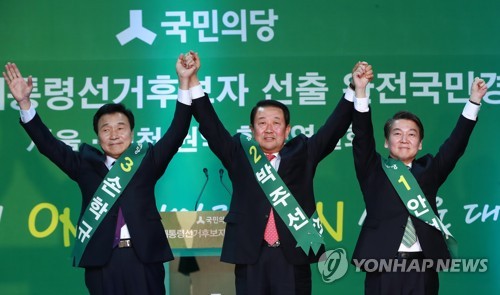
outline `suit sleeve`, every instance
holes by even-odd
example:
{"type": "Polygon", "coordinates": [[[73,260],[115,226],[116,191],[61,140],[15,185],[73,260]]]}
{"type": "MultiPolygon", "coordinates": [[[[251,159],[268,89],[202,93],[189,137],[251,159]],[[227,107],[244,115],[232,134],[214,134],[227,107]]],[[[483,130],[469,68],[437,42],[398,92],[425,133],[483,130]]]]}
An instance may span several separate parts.
{"type": "Polygon", "coordinates": [[[434,168],[438,172],[434,174],[438,177],[436,180],[439,185],[443,184],[447,177],[451,173],[459,159],[464,153],[468,144],[471,135],[477,121],[470,120],[461,115],[458,120],[456,125],[450,135],[441,146],[434,159],[434,168]]]}
{"type": "Polygon", "coordinates": [[[171,160],[181,146],[188,133],[190,125],[192,113],[192,109],[191,106],[186,105],[177,101],[173,118],[167,131],[157,143],[153,147],[155,157],[154,160],[158,168],[157,170],[160,176],[163,174],[171,160]]]}
{"type": "Polygon", "coordinates": [[[358,180],[360,184],[368,178],[368,174],[375,169],[378,164],[378,157],[376,151],[376,147],[373,128],[371,110],[368,112],[359,112],[355,110],[353,112],[353,126],[352,128],[355,135],[353,142],[353,154],[356,173],[358,180]]]}
{"type": "Polygon", "coordinates": [[[78,169],[80,161],[77,152],[63,142],[54,137],[50,131],[42,121],[38,113],[37,113],[34,118],[27,123],[20,123],[34,143],[41,154],[45,156],[56,165],[73,180],[77,178],[79,169],[78,169]]]}
{"type": "Polygon", "coordinates": [[[226,167],[231,160],[233,156],[232,156],[235,150],[236,144],[231,135],[224,126],[217,115],[206,93],[204,97],[193,100],[192,106],[193,108],[193,115],[198,122],[200,131],[207,141],[212,151],[222,162],[226,167]]]}
{"type": "Polygon", "coordinates": [[[344,136],[352,121],[353,108],[353,103],[348,101],[342,96],[336,107],[325,123],[308,141],[308,150],[309,156],[317,162],[319,162],[334,150],[339,140],[344,136]]]}

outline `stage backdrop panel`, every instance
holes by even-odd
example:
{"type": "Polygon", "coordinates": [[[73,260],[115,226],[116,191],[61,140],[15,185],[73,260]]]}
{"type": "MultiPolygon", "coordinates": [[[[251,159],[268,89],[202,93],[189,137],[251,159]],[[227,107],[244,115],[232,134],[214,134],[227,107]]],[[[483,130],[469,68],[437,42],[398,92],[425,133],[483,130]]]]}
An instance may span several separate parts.
{"type": "MultiPolygon", "coordinates": [[[[102,103],[123,102],[136,114],[135,141],[155,143],[167,129],[173,116],[178,84],[174,64],[178,55],[191,49],[199,52],[202,59],[200,78],[221,119],[231,133],[249,132],[249,113],[255,103],[264,98],[281,100],[289,106],[292,114],[292,135],[303,133],[311,135],[318,130],[336,105],[348,83],[352,67],[358,60],[365,60],[374,65],[375,77],[369,88],[378,148],[385,155],[382,127],[386,119],[398,110],[409,109],[420,116],[427,130],[421,153],[435,153],[452,129],[468,97],[471,80],[477,76],[486,80],[489,89],[467,151],[440,191],[439,214],[459,242],[461,258],[483,258],[488,260],[486,271],[444,273],[440,274],[442,294],[499,294],[498,222],[500,186],[500,133],[498,129],[500,94],[500,45],[498,41],[500,1],[489,0],[480,2],[443,0],[401,1],[296,1],[155,1],[39,1],[0,1],[0,63],[15,62],[25,76],[32,75],[35,85],[32,97],[39,113],[55,135],[75,149],[83,142],[98,145],[92,129],[92,116],[102,103]]],[[[71,255],[81,203],[78,187],[38,152],[19,124],[19,113],[4,80],[0,78],[0,183],[0,294],[86,294],[82,270],[71,267],[71,255]]],[[[159,211],[200,210],[227,210],[230,200],[231,185],[224,168],[210,150],[193,119],[189,135],[156,188],[159,211]],[[208,169],[208,182],[196,209],[195,204],[206,178],[203,168],[208,169]]],[[[352,150],[353,133],[349,130],[334,152],[319,165],[315,181],[316,200],[326,223],[325,238],[327,250],[343,249],[350,260],[363,219],[364,206],[353,167],[352,150]]],[[[333,282],[326,282],[317,267],[313,265],[313,294],[362,294],[364,276],[351,265],[344,276],[333,282]]]]}

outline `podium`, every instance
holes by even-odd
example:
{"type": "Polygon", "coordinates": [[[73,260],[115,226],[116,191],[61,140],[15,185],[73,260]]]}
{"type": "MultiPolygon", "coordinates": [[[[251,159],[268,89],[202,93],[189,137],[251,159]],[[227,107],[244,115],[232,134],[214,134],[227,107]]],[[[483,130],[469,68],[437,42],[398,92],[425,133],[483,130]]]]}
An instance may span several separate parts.
{"type": "MultiPolygon", "coordinates": [[[[225,224],[224,219],[228,211],[178,211],[176,212],[160,212],[162,219],[162,223],[172,251],[175,257],[183,257],[190,256],[197,257],[220,256],[225,232],[225,224]]],[[[168,294],[170,294],[170,264],[165,266],[165,286],[168,294]]],[[[231,267],[231,277],[233,278],[232,265],[231,267]]],[[[230,280],[234,286],[234,279],[230,280]]]]}

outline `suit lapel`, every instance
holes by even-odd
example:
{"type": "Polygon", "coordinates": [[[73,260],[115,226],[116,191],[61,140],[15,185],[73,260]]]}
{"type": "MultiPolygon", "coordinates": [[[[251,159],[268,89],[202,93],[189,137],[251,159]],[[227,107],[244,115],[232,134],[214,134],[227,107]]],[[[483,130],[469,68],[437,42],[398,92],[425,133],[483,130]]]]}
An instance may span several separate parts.
{"type": "Polygon", "coordinates": [[[90,149],[85,150],[87,151],[82,151],[82,155],[85,160],[88,161],[93,168],[98,174],[104,178],[108,172],[109,171],[105,164],[106,157],[104,153],[103,153],[99,150],[91,146],[90,145],[90,149]]]}

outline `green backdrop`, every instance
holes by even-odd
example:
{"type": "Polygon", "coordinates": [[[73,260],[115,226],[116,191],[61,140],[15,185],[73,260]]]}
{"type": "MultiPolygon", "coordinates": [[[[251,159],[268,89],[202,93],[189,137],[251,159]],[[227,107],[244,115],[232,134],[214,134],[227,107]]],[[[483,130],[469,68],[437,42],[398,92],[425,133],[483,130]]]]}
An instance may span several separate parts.
{"type": "MultiPolygon", "coordinates": [[[[382,125],[397,110],[409,109],[420,116],[426,128],[423,153],[435,153],[454,125],[468,96],[472,77],[479,76],[486,80],[489,90],[482,107],[478,124],[466,153],[438,194],[443,199],[439,207],[444,222],[459,241],[461,258],[488,258],[488,271],[480,273],[441,273],[441,294],[496,294],[500,292],[498,238],[500,143],[498,125],[500,96],[498,22],[500,1],[412,1],[295,1],[137,1],[0,1],[0,63],[16,62],[25,75],[31,74],[36,82],[33,97],[44,120],[55,135],[76,147],[80,142],[95,142],[96,137],[91,128],[91,119],[99,104],[113,101],[125,103],[136,115],[135,140],[155,142],[166,129],[172,117],[177,88],[175,61],[178,54],[193,49],[202,57],[201,80],[225,126],[233,133],[248,128],[250,108],[261,98],[285,100],[291,108],[293,132],[311,134],[319,128],[337,103],[348,80],[351,69],[358,60],[365,60],[374,65],[375,75],[370,91],[378,148],[384,154],[382,125]]],[[[0,294],[86,294],[82,270],[71,267],[71,252],[80,202],[78,187],[37,151],[18,123],[19,116],[4,80],[0,79],[0,177],[0,294]]],[[[192,210],[205,178],[202,169],[207,167],[210,177],[201,199],[202,210],[225,210],[230,198],[219,178],[220,161],[210,152],[193,119],[189,136],[157,186],[157,206],[161,211],[192,210]]],[[[315,179],[316,200],[323,203],[325,217],[334,229],[326,235],[327,249],[345,248],[350,257],[358,235],[364,207],[353,167],[351,140],[353,136],[349,131],[334,152],[320,164],[315,179]]],[[[351,266],[346,276],[332,283],[324,283],[317,270],[313,268],[314,294],[361,294],[364,277],[351,266]]],[[[222,180],[229,187],[229,181],[225,173],[222,180]]]]}

